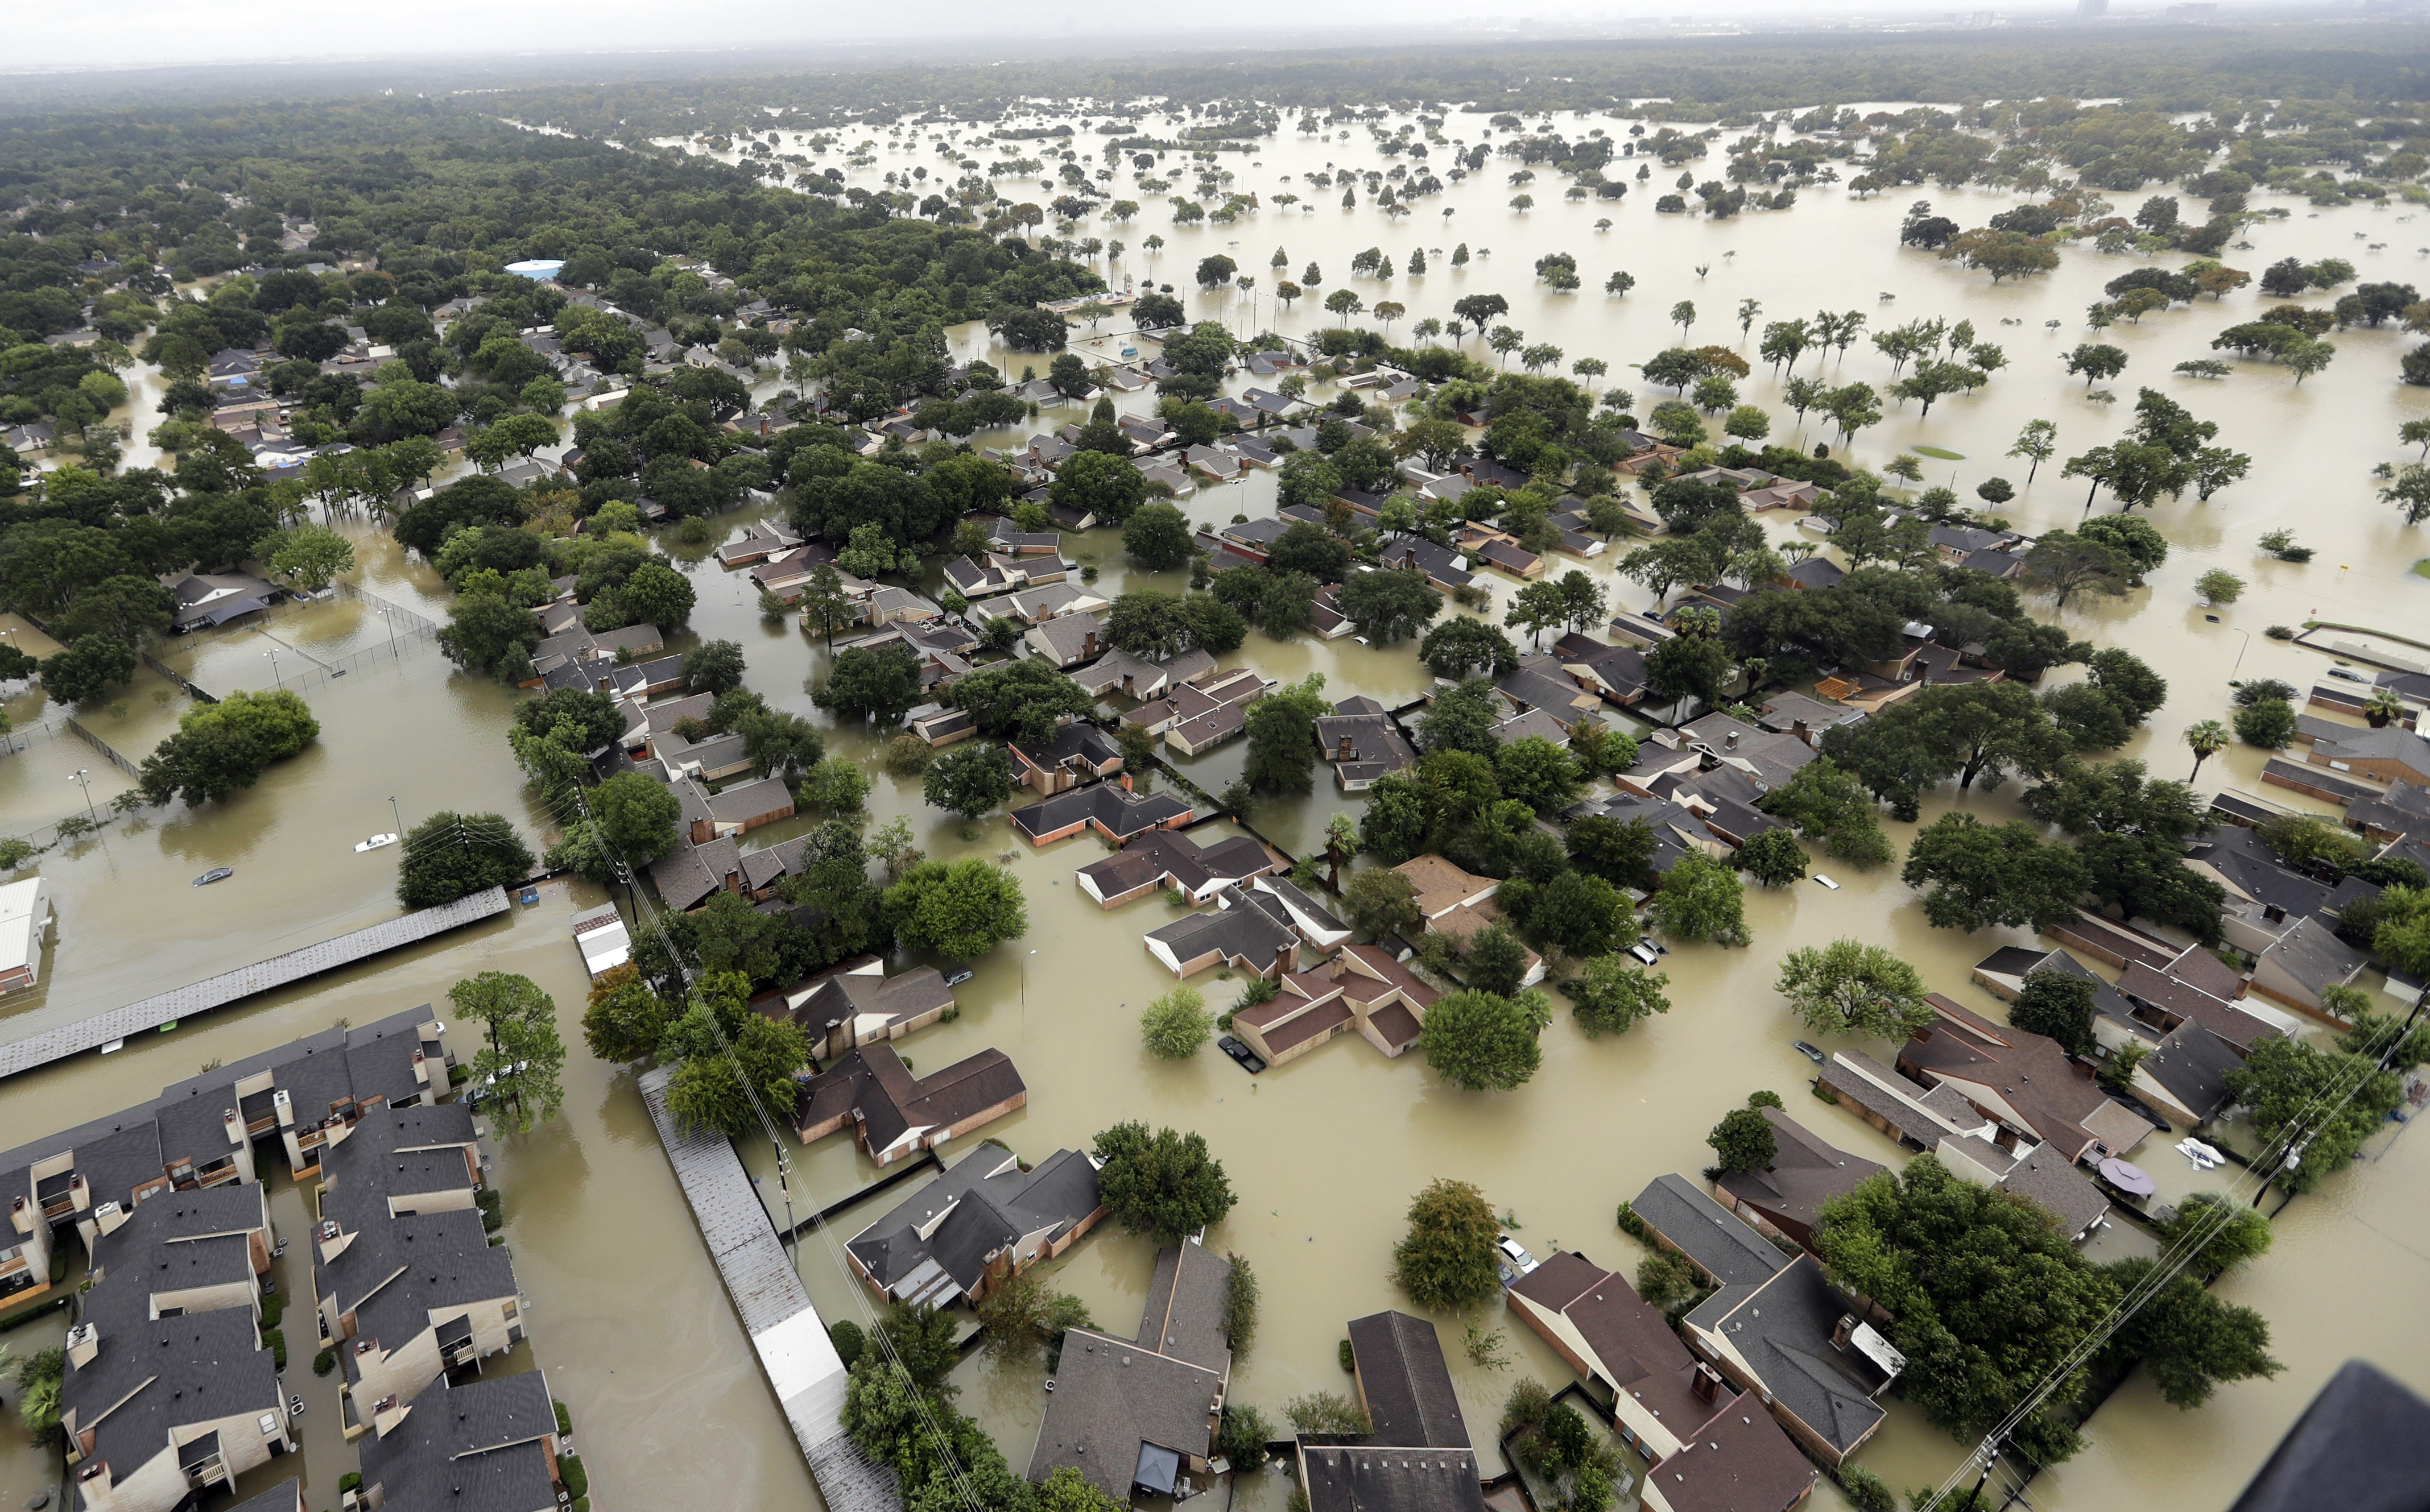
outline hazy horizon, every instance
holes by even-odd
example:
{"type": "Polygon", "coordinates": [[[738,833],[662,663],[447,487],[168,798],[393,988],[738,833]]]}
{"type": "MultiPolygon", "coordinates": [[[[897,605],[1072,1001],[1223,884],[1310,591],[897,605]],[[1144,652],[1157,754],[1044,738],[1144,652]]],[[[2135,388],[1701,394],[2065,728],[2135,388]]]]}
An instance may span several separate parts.
{"type": "MultiPolygon", "coordinates": [[[[570,24],[564,12],[508,12],[468,0],[428,0],[415,8],[410,33],[398,36],[393,13],[301,13],[259,0],[133,0],[98,31],[85,13],[54,9],[19,16],[0,75],[236,64],[277,68],[313,63],[502,66],[523,59],[759,57],[769,61],[906,62],[930,57],[970,62],[992,56],[1031,57],[1080,42],[1114,53],[1225,47],[1287,41],[1291,46],[1437,44],[1466,38],[1502,40],[1782,27],[2053,22],[2074,15],[2074,0],[2040,0],[2020,7],[1953,6],[1949,0],[1756,0],[1724,9],[1654,4],[1605,7],[1559,5],[1481,9],[1470,0],[1413,0],[1398,7],[1284,4],[1260,0],[1205,21],[1140,25],[1135,13],[1094,0],[1043,10],[1015,30],[1001,30],[1004,11],[971,0],[945,0],[910,33],[883,13],[829,12],[809,20],[799,10],[754,0],[720,12],[716,30],[670,35],[663,10],[630,0],[599,0],[570,24]],[[456,45],[432,45],[434,36],[465,39],[456,45]]],[[[2110,0],[2111,20],[2161,20],[2171,0],[2110,0]]],[[[2260,15],[2263,7],[2222,5],[2217,20],[2260,15]]]]}

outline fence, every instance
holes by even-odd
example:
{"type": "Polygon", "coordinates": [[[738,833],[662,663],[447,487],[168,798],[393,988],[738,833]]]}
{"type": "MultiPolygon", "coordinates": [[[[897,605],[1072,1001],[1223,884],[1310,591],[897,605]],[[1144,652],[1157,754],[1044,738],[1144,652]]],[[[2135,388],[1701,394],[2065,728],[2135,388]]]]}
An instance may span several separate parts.
{"type": "Polygon", "coordinates": [[[66,730],[98,752],[115,767],[130,777],[141,777],[141,770],[139,765],[121,754],[73,717],[65,717],[62,722],[66,730]]]}
{"type": "Polygon", "coordinates": [[[219,699],[147,651],[140,651],[139,655],[142,664],[186,692],[192,699],[203,704],[217,704],[219,699]]]}

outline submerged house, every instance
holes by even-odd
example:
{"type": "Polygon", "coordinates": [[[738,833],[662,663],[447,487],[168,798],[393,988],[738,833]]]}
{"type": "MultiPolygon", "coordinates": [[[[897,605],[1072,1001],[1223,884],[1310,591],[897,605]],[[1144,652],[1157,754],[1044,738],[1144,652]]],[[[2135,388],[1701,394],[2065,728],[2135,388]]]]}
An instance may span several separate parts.
{"type": "Polygon", "coordinates": [[[1408,1509],[1412,1512],[1486,1512],[1478,1463],[1433,1323],[1403,1313],[1389,1311],[1350,1321],[1348,1332],[1357,1402],[1372,1424],[1369,1434],[1349,1436],[1302,1434],[1296,1441],[1299,1479],[1311,1512],[1356,1512],[1367,1508],[1408,1509]]]}
{"type": "Polygon", "coordinates": [[[1785,1512],[1806,1499],[1816,1479],[1815,1469],[1756,1398],[1744,1396],[1712,1365],[1696,1358],[1661,1311],[1641,1300],[1625,1279],[1573,1253],[1558,1253],[1509,1288],[1505,1297],[1510,1308],[1588,1383],[1590,1394],[1607,1403],[1617,1433],[1650,1464],[1639,1493],[1644,1504],[1670,1512],[1703,1512],[1711,1507],[1785,1512]]]}
{"type": "Polygon", "coordinates": [[[1276,1067],[1344,1034],[1356,1033],[1389,1056],[1398,1056],[1417,1041],[1424,1016],[1440,993],[1412,973],[1386,950],[1375,945],[1356,945],[1310,970],[1282,976],[1276,995],[1264,1003],[1235,1009],[1232,1031],[1272,1067],[1276,1067]]]}
{"type": "Polygon", "coordinates": [[[1096,1165],[1088,1154],[1064,1149],[1030,1170],[1008,1149],[991,1142],[982,1144],[848,1241],[844,1250],[854,1271],[883,1304],[945,1306],[957,1298],[974,1304],[999,1284],[1035,1264],[1059,1255],[1095,1225],[1107,1211],[1099,1193],[1096,1165]]]}
{"type": "Polygon", "coordinates": [[[1136,1492],[1179,1501],[1195,1492],[1190,1477],[1207,1474],[1229,1379],[1232,1352],[1222,1323],[1232,1266],[1191,1239],[1159,1252],[1136,1337],[1127,1338],[1090,1327],[1066,1332],[1027,1471],[1029,1480],[1042,1482],[1060,1469],[1074,1468],[1102,1493],[1127,1506],[1136,1492]]]}
{"type": "Polygon", "coordinates": [[[797,1136],[806,1144],[850,1127],[857,1144],[879,1167],[935,1147],[1026,1105],[1026,1087],[1007,1055],[990,1047],[916,1081],[890,1044],[854,1048],[830,1069],[801,1085],[794,1115],[797,1136]]]}
{"type": "Polygon", "coordinates": [[[803,1033],[818,1060],[832,1061],[859,1045],[889,1042],[934,1023],[956,1006],[954,995],[936,968],[922,966],[890,977],[884,973],[884,962],[876,955],[865,955],[815,973],[787,990],[783,999],[785,1015],[803,1033]]]}

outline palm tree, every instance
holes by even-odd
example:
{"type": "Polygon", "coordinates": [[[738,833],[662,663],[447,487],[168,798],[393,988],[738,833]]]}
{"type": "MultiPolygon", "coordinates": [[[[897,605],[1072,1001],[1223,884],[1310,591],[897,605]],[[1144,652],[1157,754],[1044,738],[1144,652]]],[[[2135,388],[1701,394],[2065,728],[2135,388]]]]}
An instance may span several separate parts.
{"type": "Polygon", "coordinates": [[[2363,711],[2371,727],[2382,728],[2402,718],[2405,708],[2403,700],[2392,689],[2381,688],[2375,690],[2365,705],[2363,711]]]}
{"type": "Polygon", "coordinates": [[[2185,739],[2195,755],[2194,766],[2189,779],[2189,785],[2197,779],[2201,766],[2207,758],[2227,747],[2232,737],[2227,727],[2217,720],[2205,720],[2189,726],[2185,733],[2185,739]]]}

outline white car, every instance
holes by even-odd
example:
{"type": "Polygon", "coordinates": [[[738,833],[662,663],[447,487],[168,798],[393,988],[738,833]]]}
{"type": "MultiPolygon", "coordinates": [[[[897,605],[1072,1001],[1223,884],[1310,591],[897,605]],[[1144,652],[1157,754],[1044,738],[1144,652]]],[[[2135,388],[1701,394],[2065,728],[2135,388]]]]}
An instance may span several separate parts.
{"type": "Polygon", "coordinates": [[[1497,1268],[1505,1287],[1512,1285],[1538,1268],[1539,1262],[1511,1236],[1504,1234],[1496,1240],[1497,1268]]]}

